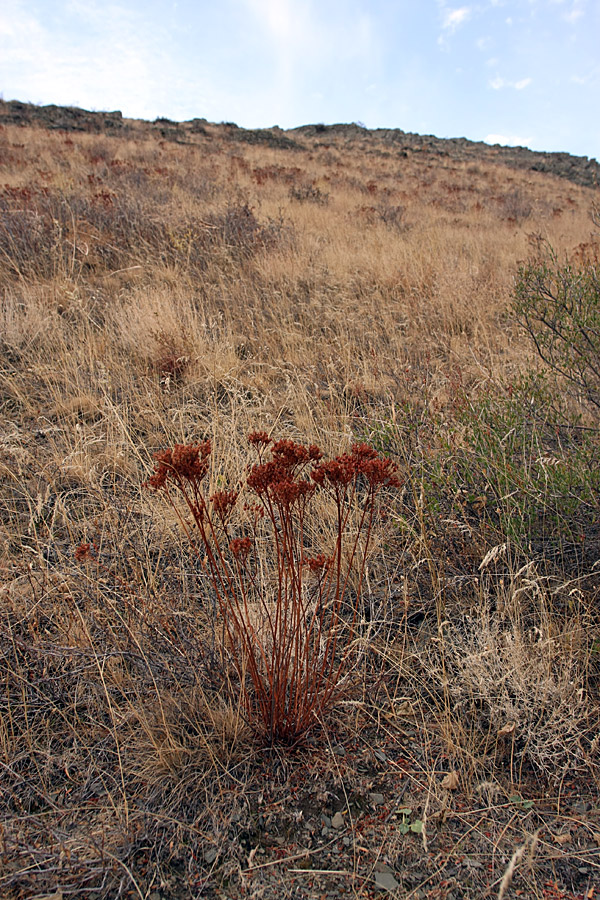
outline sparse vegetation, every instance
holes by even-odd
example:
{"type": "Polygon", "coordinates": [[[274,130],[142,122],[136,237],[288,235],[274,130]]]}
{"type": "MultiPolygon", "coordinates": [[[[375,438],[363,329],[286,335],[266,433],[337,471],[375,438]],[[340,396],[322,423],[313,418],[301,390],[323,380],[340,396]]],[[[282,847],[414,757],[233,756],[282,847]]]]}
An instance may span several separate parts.
{"type": "Polygon", "coordinates": [[[579,398],[600,409],[600,261],[599,256],[600,244],[590,244],[582,261],[573,264],[567,260],[561,264],[551,247],[541,242],[539,257],[520,267],[515,292],[515,312],[529,333],[542,360],[574,388],[579,398]]]}
{"type": "Polygon", "coordinates": [[[0,892],[3,897],[262,897],[379,896],[383,887],[404,898],[589,897],[597,882],[600,674],[597,311],[597,195],[588,176],[579,183],[452,146],[443,157],[437,143],[346,126],[252,132],[204,121],[143,123],[52,108],[53,131],[18,123],[14,106],[0,128],[0,679],[0,892]],[[339,483],[312,445],[330,461],[351,461],[347,483],[339,483]],[[251,456],[250,432],[262,458],[251,456]]]}

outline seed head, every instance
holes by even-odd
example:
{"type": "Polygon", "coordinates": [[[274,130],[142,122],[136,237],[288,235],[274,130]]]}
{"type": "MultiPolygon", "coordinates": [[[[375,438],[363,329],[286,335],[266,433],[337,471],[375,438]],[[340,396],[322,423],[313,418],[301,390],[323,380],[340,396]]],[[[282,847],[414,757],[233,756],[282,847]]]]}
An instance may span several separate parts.
{"type": "Polygon", "coordinates": [[[248,439],[249,443],[255,446],[267,446],[273,441],[266,432],[262,431],[257,431],[249,434],[248,439]]]}
{"type": "Polygon", "coordinates": [[[92,544],[88,543],[82,543],[75,549],[74,557],[77,562],[82,562],[89,561],[94,559],[94,554],[95,548],[92,544]]]}
{"type": "Polygon", "coordinates": [[[243,538],[237,538],[232,540],[229,545],[229,548],[233,556],[243,562],[246,560],[251,548],[251,541],[250,537],[245,537],[243,538]]]}
{"type": "Polygon", "coordinates": [[[238,498],[238,491],[233,490],[231,491],[221,491],[216,493],[210,497],[214,512],[223,521],[226,519],[233,508],[238,498]]]}
{"type": "Polygon", "coordinates": [[[309,568],[311,572],[317,574],[328,569],[333,561],[332,557],[328,557],[321,553],[315,557],[305,559],[304,561],[309,568]]]}
{"type": "Polygon", "coordinates": [[[178,481],[187,480],[196,484],[200,483],[208,472],[208,459],[212,449],[211,442],[208,440],[198,444],[187,445],[177,444],[172,448],[155,455],[155,471],[145,484],[152,489],[157,490],[164,487],[168,479],[174,479],[178,481]]]}

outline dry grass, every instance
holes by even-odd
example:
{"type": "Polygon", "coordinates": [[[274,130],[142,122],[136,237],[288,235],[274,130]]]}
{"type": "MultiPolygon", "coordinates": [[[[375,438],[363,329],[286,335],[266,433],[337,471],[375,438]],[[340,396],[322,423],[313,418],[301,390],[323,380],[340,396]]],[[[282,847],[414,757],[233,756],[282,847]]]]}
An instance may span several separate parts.
{"type": "MultiPolygon", "coordinates": [[[[547,175],[418,154],[405,158],[333,137],[293,151],[233,141],[226,127],[208,125],[180,146],[135,122],[126,138],[2,126],[0,132],[3,172],[0,189],[0,672],[3,692],[0,701],[0,880],[3,896],[192,896],[319,897],[322,888],[369,897],[384,864],[395,872],[399,896],[539,896],[576,897],[598,884],[593,835],[598,833],[598,663],[596,435],[554,422],[541,395],[520,391],[519,376],[537,371],[533,350],[509,314],[515,268],[542,234],[561,255],[593,242],[592,191],[547,175]],[[367,440],[396,459],[406,479],[402,494],[371,538],[352,679],[341,702],[297,754],[262,750],[248,730],[213,597],[175,517],[141,487],[158,449],[212,439],[211,490],[239,482],[249,461],[245,436],[256,429],[320,446],[329,457],[345,451],[353,439],[367,440]],[[101,565],[75,563],[76,546],[95,541],[101,565]],[[423,823],[421,836],[398,829],[408,816],[423,823]],[[443,775],[459,772],[459,788],[443,787],[443,775]],[[338,810],[344,814],[343,830],[326,823],[338,810]]],[[[585,410],[578,426],[596,424],[585,410]]]]}

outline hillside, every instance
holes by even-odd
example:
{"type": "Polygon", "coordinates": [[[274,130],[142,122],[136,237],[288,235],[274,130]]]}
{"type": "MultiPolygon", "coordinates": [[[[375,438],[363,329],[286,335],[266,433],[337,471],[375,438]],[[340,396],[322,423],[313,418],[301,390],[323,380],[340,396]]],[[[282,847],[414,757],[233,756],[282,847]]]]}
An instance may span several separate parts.
{"type": "Polygon", "coordinates": [[[395,896],[401,898],[591,898],[598,887],[600,689],[598,391],[598,163],[594,160],[343,125],[250,131],[226,123],[125,120],[121,115],[1,101],[0,106],[0,617],[0,892],[3,897],[292,898],[395,896]],[[181,488],[197,491],[186,508],[181,488]]]}
{"type": "MultiPolygon", "coordinates": [[[[211,129],[233,141],[299,151],[314,145],[343,142],[364,152],[382,153],[391,152],[405,157],[414,153],[466,162],[478,160],[485,163],[500,163],[512,168],[552,174],[586,187],[598,187],[600,164],[593,158],[574,156],[565,152],[535,152],[523,147],[492,146],[462,138],[443,139],[406,132],[400,129],[368,129],[357,124],[311,125],[297,127],[286,132],[279,128],[253,130],[241,128],[232,123],[224,123],[211,129]]],[[[153,123],[123,119],[121,112],[91,112],[77,108],[54,106],[37,106],[16,101],[0,101],[0,122],[21,125],[34,125],[53,130],[111,134],[124,136],[143,131],[160,134],[164,139],[180,143],[195,143],[195,135],[206,133],[207,120],[198,118],[182,122],[159,118],[153,123]]]]}

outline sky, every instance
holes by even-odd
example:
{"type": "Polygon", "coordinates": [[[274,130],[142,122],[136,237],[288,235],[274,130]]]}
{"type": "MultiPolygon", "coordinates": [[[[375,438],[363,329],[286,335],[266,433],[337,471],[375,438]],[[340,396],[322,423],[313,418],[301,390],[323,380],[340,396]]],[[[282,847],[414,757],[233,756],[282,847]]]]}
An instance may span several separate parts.
{"type": "Polygon", "coordinates": [[[150,119],[162,116],[181,121],[199,116],[215,122],[228,121],[249,128],[357,121],[369,128],[386,127],[442,137],[458,137],[600,158],[600,0],[356,0],[31,0],[2,0],[0,7],[0,94],[4,99],[77,106],[98,110],[121,110],[126,117],[150,119]]]}

